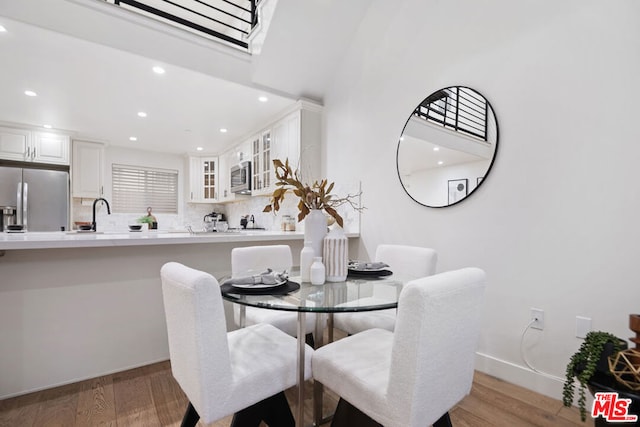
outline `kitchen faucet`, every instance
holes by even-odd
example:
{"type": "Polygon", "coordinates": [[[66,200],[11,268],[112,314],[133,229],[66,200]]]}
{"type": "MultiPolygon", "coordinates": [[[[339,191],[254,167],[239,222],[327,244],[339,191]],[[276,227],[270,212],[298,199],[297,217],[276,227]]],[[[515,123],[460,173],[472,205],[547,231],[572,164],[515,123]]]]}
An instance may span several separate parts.
{"type": "Polygon", "coordinates": [[[110,216],[110,208],[109,204],[107,200],[103,198],[98,198],[94,200],[92,209],[93,211],[92,221],[91,228],[92,231],[96,231],[96,205],[98,201],[103,201],[107,208],[107,212],[110,216]]]}

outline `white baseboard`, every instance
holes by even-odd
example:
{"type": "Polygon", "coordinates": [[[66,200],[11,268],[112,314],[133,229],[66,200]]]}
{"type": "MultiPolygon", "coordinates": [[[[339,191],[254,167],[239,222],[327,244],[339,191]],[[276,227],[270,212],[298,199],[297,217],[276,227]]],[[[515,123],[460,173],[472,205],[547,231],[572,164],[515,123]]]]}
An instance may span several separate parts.
{"type": "Polygon", "coordinates": [[[476,370],[498,378],[505,381],[558,400],[562,400],[562,392],[564,379],[552,375],[536,372],[525,366],[518,365],[512,362],[502,360],[487,354],[480,353],[476,353],[476,370]]]}
{"type": "Polygon", "coordinates": [[[169,360],[168,357],[163,357],[156,360],[152,360],[147,362],[130,365],[86,376],[78,377],[63,381],[36,387],[0,396],[0,400],[2,400],[27,394],[41,391],[57,387],[75,383],[103,376],[110,375],[145,366],[169,360]]]}

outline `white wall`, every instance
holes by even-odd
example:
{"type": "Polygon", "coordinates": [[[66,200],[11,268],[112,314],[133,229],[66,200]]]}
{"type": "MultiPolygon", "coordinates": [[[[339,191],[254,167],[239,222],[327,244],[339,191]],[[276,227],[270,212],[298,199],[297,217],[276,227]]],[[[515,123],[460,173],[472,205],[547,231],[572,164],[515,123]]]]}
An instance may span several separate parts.
{"type": "Polygon", "coordinates": [[[628,314],[639,312],[640,288],[635,270],[638,256],[640,197],[635,185],[640,147],[640,130],[637,125],[640,65],[640,3],[633,0],[617,1],[614,5],[600,1],[548,2],[495,0],[490,2],[401,0],[373,1],[325,99],[326,172],[337,181],[355,176],[362,178],[364,206],[360,256],[371,255],[379,242],[432,246],[439,252],[439,272],[473,265],[487,270],[488,284],[477,368],[555,397],[561,396],[561,383],[527,370],[520,356],[520,339],[533,306],[545,310],[545,331],[530,331],[525,338],[526,356],[537,369],[562,378],[568,359],[582,341],[575,337],[575,315],[592,317],[594,328],[629,338],[628,314]],[[434,90],[453,85],[465,85],[481,91],[494,107],[500,129],[500,145],[494,167],[477,193],[457,206],[432,210],[414,203],[401,188],[395,168],[396,145],[406,119],[417,103],[434,90]]]}

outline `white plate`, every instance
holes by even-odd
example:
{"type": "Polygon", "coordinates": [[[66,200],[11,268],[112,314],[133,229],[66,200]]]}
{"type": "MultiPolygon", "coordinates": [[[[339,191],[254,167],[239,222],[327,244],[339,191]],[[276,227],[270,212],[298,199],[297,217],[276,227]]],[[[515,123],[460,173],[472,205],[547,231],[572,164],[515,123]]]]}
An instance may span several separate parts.
{"type": "Polygon", "coordinates": [[[280,286],[286,283],[287,283],[287,279],[282,281],[277,282],[274,284],[261,284],[263,283],[257,284],[231,284],[231,286],[238,288],[245,288],[245,289],[249,288],[253,289],[270,288],[280,286]]]}

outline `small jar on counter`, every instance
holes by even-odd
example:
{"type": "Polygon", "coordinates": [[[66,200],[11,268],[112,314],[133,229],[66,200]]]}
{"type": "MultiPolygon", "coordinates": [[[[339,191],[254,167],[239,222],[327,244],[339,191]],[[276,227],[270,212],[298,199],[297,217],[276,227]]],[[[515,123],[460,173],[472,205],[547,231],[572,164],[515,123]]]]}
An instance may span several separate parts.
{"type": "Polygon", "coordinates": [[[284,231],[296,231],[296,229],[295,218],[290,215],[283,215],[281,225],[281,230],[284,231]]]}

